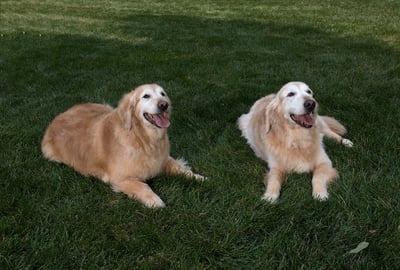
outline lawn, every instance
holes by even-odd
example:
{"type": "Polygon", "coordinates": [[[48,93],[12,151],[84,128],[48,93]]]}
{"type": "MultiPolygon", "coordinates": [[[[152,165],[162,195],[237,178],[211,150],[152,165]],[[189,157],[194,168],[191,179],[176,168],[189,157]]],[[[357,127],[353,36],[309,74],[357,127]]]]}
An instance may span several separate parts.
{"type": "Polygon", "coordinates": [[[400,1],[328,1],[306,0],[195,1],[57,0],[51,1],[35,0],[11,1],[1,0],[0,9],[0,269],[361,269],[393,269],[400,266],[400,135],[400,1]],[[94,102],[116,105],[123,94],[141,84],[155,82],[165,88],[173,103],[172,125],[169,129],[172,156],[187,158],[194,171],[208,177],[208,181],[201,183],[182,177],[158,176],[148,183],[167,205],[165,209],[149,209],[119,193],[113,193],[109,186],[94,178],[82,176],[66,166],[46,161],[41,155],[40,144],[45,128],[55,116],[77,103],[94,102]],[[255,156],[240,134],[235,122],[258,98],[276,91],[288,81],[304,81],[313,89],[320,104],[320,113],[336,117],[349,128],[347,136],[355,145],[351,150],[330,141],[325,141],[326,149],[341,177],[329,187],[330,199],[324,203],[312,200],[310,175],[291,174],[288,178],[278,203],[272,205],[260,200],[265,188],[261,180],[268,166],[255,156]],[[363,241],[369,244],[366,248],[349,253],[363,241]]]}

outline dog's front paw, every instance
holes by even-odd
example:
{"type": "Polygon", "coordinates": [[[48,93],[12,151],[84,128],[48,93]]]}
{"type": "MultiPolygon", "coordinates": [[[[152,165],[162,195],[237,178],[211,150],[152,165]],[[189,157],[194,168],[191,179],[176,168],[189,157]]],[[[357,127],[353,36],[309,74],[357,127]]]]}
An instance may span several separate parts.
{"type": "Polygon", "coordinates": [[[143,202],[146,207],[153,208],[161,208],[165,207],[165,203],[161,200],[161,198],[156,195],[157,196],[153,196],[151,199],[147,199],[144,201],[143,202]]]}
{"type": "Polygon", "coordinates": [[[322,191],[320,192],[313,192],[312,197],[313,195],[313,198],[319,201],[326,201],[328,199],[329,195],[330,194],[326,191],[322,191]]]}
{"type": "Polygon", "coordinates": [[[266,192],[262,197],[261,199],[264,201],[266,201],[270,203],[276,203],[279,197],[279,193],[277,193],[271,194],[266,192]]]}
{"type": "Polygon", "coordinates": [[[342,139],[341,143],[345,146],[348,147],[353,147],[353,142],[348,139],[344,139],[346,138],[342,139]]]}

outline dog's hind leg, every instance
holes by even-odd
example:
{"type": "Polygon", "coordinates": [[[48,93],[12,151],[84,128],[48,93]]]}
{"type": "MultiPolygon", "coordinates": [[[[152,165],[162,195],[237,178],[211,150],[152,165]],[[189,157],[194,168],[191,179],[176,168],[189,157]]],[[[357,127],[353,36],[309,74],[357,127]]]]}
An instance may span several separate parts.
{"type": "Polygon", "coordinates": [[[176,160],[171,157],[169,157],[166,163],[164,171],[167,174],[171,175],[175,175],[182,174],[190,178],[194,178],[201,181],[205,180],[205,177],[202,176],[198,174],[193,173],[192,171],[185,160],[181,159],[176,160]]]}
{"type": "Polygon", "coordinates": [[[122,192],[131,197],[135,198],[146,206],[153,208],[164,207],[165,205],[159,196],[153,192],[151,188],[145,183],[137,179],[132,178],[128,178],[128,179],[114,183],[112,183],[112,187],[115,192],[122,192]]]}
{"type": "Polygon", "coordinates": [[[318,118],[319,128],[321,133],[329,138],[333,139],[347,147],[352,147],[354,143],[350,140],[342,137],[341,135],[345,134],[346,132],[346,128],[339,122],[335,119],[331,117],[325,116],[319,116],[318,118]]]}
{"type": "Polygon", "coordinates": [[[312,188],[313,190],[312,194],[315,200],[316,199],[322,201],[327,200],[329,196],[327,189],[328,184],[335,179],[338,175],[337,171],[329,164],[327,163],[323,163],[319,165],[318,165],[313,172],[312,184],[312,188]]]}
{"type": "Polygon", "coordinates": [[[281,186],[284,179],[285,175],[284,171],[275,168],[271,168],[269,172],[269,173],[264,176],[264,183],[266,187],[266,191],[262,197],[262,200],[264,200],[268,201],[272,203],[276,202],[280,195],[281,186]]]}

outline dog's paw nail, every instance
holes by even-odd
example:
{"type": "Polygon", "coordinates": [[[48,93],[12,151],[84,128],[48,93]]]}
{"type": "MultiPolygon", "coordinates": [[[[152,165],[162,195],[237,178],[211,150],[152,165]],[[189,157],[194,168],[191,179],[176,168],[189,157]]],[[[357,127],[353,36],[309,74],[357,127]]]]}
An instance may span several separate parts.
{"type": "Polygon", "coordinates": [[[166,206],[164,202],[159,198],[156,199],[152,201],[149,201],[145,203],[145,206],[151,208],[164,208],[166,206]]]}
{"type": "Polygon", "coordinates": [[[353,142],[347,139],[343,139],[342,142],[343,145],[347,147],[353,147],[353,142]]]}
{"type": "Polygon", "coordinates": [[[193,177],[198,181],[203,181],[208,180],[208,178],[198,174],[193,174],[193,177]]]}
{"type": "Polygon", "coordinates": [[[328,192],[324,191],[326,192],[314,192],[313,194],[313,198],[319,201],[325,201],[327,200],[329,196],[328,192]]]}
{"type": "Polygon", "coordinates": [[[279,195],[275,194],[264,194],[261,199],[264,201],[266,201],[270,203],[276,203],[278,199],[279,195]]]}

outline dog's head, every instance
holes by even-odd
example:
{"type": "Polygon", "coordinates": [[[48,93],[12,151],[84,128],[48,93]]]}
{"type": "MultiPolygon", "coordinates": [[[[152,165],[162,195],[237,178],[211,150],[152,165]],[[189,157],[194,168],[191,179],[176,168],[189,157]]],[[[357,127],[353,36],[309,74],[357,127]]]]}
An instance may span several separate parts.
{"type": "Polygon", "coordinates": [[[313,96],[313,92],[307,84],[300,82],[289,82],[280,89],[271,105],[272,106],[280,109],[283,114],[284,118],[292,124],[300,126],[306,128],[310,128],[314,126],[316,121],[317,109],[318,105],[316,101],[313,96]]]}
{"type": "Polygon", "coordinates": [[[159,129],[168,128],[170,124],[171,104],[170,100],[163,88],[155,84],[146,84],[138,87],[123,97],[120,102],[117,109],[127,129],[131,129],[134,125],[143,125],[147,127],[159,129]]]}

